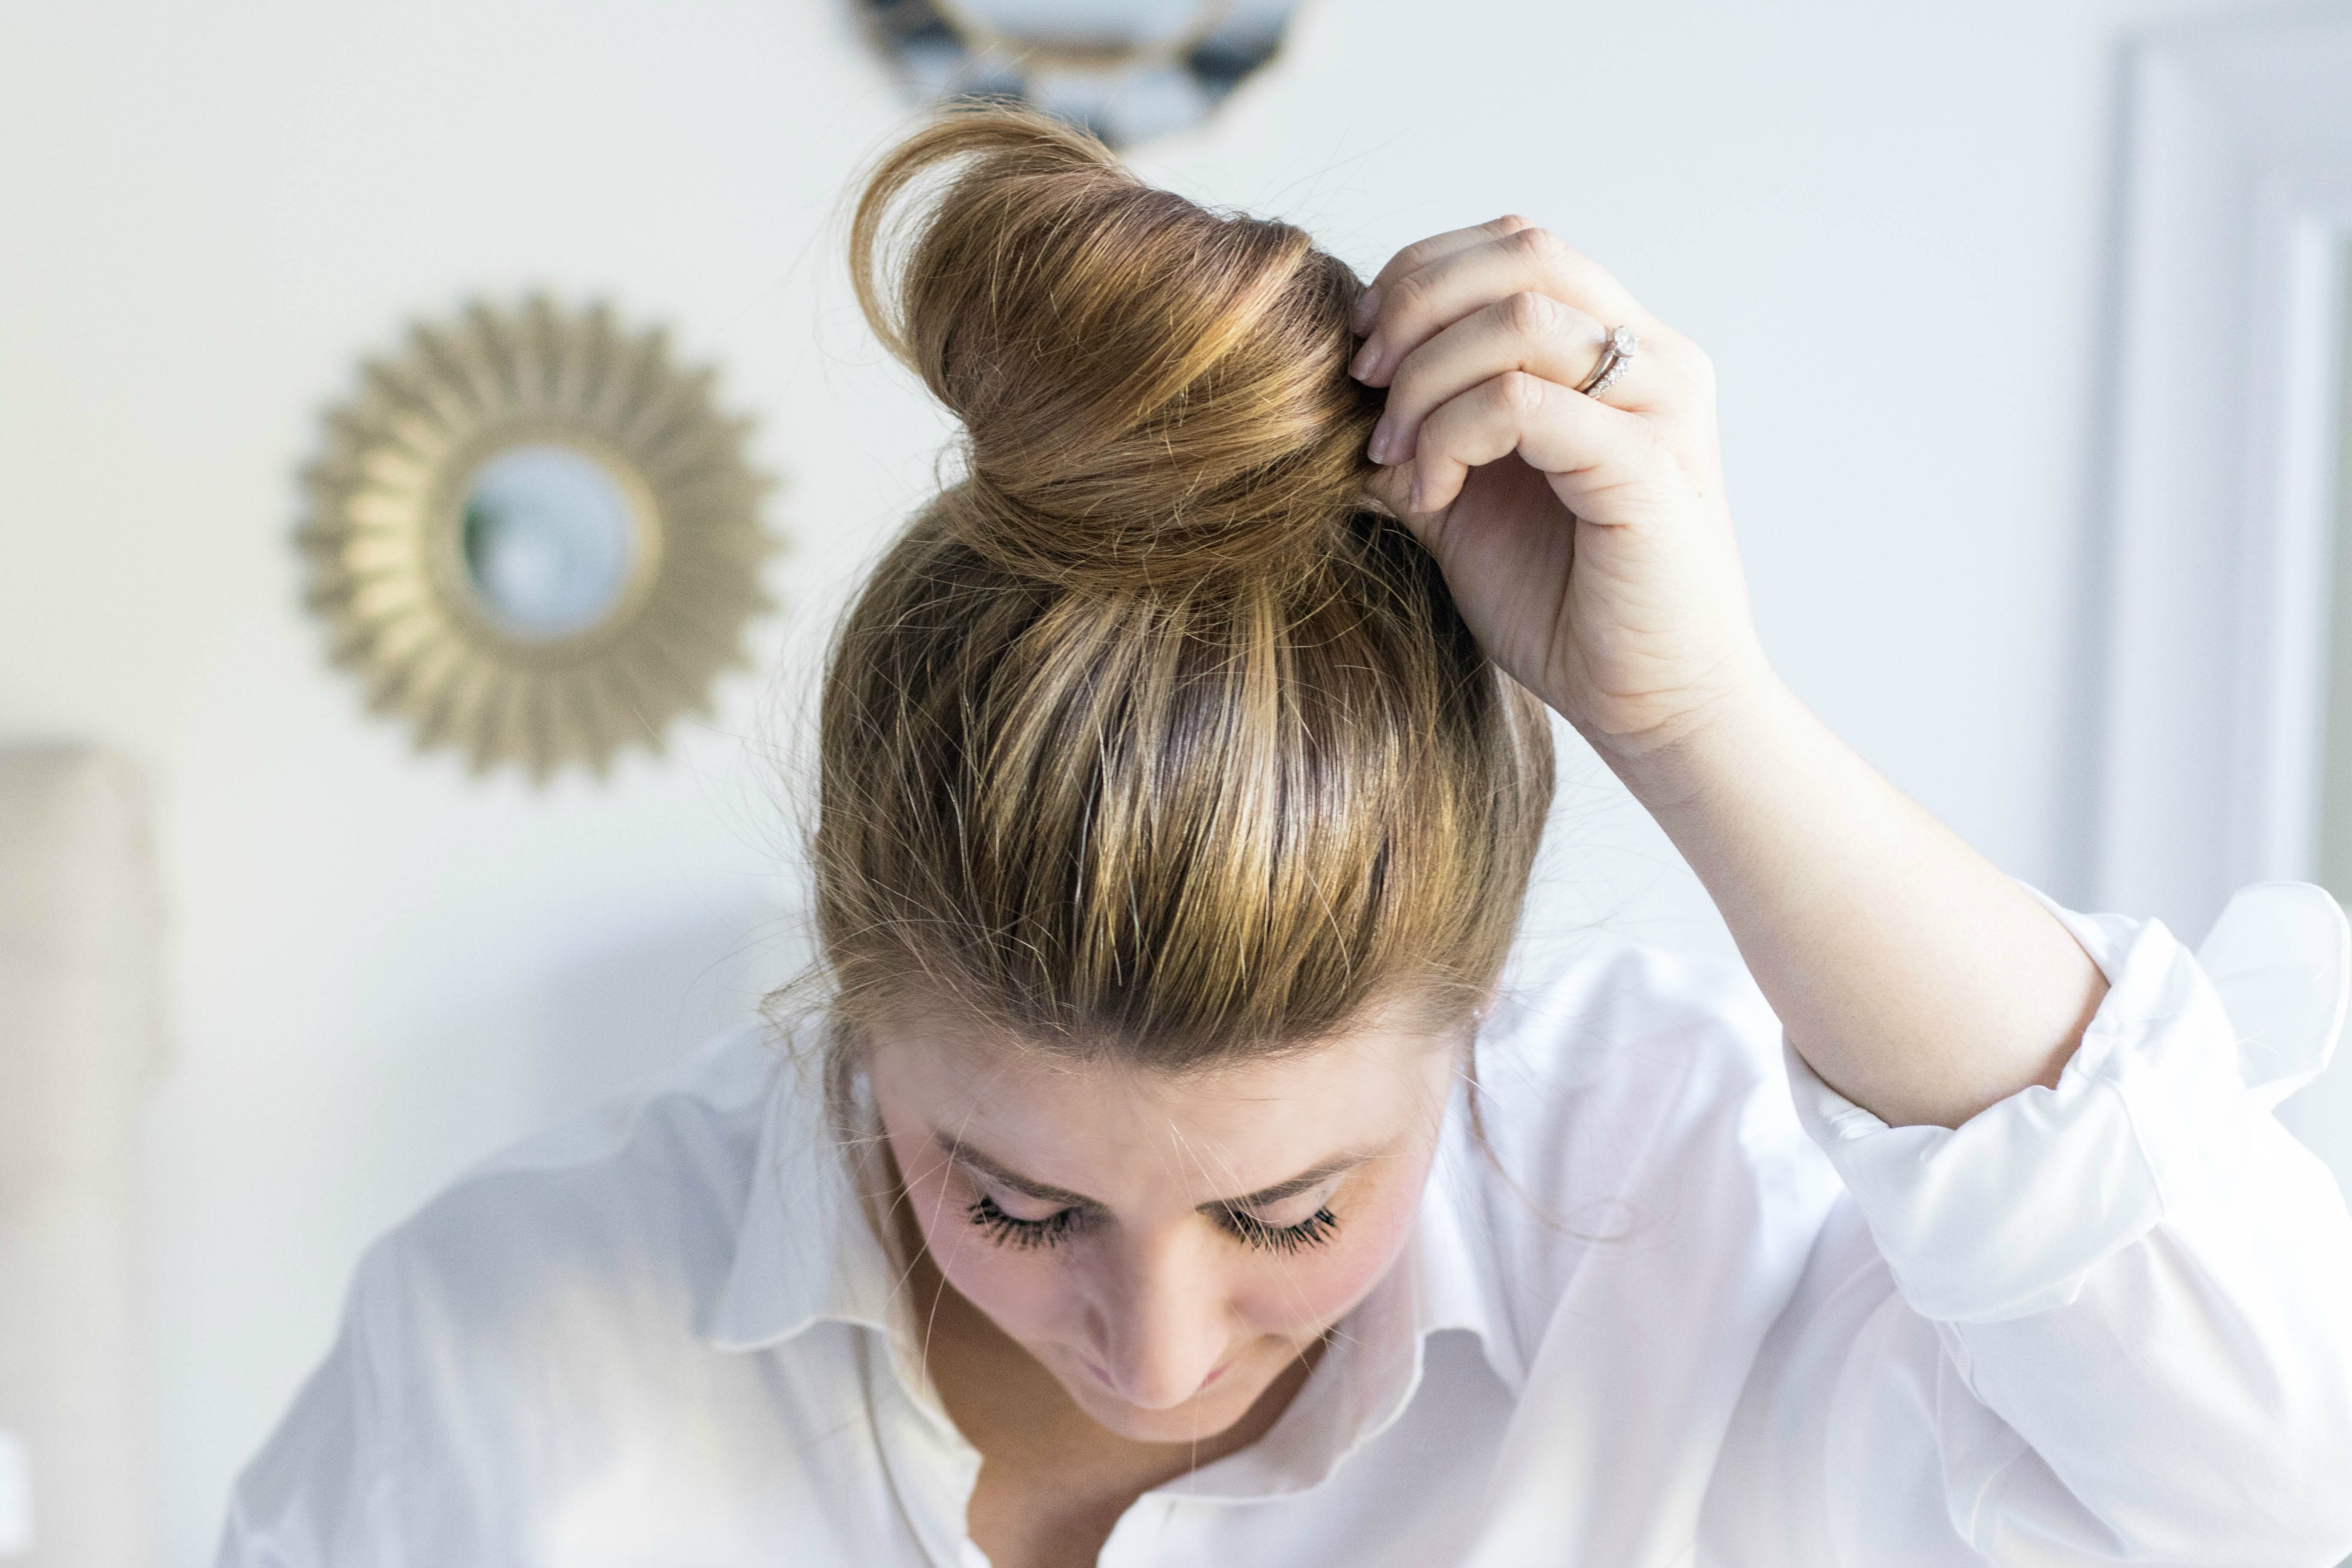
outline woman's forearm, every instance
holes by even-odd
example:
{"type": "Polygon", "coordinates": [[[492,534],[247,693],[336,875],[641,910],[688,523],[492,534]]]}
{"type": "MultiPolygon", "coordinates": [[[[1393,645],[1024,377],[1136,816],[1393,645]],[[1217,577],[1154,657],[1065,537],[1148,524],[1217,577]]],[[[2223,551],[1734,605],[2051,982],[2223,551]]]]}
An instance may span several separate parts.
{"type": "Polygon", "coordinates": [[[1829,1084],[1890,1123],[1955,1125],[2030,1084],[2053,1085],[2106,988],[2099,970],[2068,931],[2026,891],[1880,776],[1765,671],[1745,691],[1672,743],[1611,763],[1681,850],[1710,893],[1793,1046],[1829,1084]]]}

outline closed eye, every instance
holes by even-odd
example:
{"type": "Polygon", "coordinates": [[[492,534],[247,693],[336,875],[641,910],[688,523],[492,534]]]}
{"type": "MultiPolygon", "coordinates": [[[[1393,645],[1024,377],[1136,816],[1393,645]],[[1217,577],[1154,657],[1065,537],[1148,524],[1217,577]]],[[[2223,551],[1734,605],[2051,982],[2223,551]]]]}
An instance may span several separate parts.
{"type": "MultiPolygon", "coordinates": [[[[1212,1212],[1212,1220],[1234,1239],[1257,1250],[1289,1256],[1327,1244],[1336,1234],[1339,1221],[1330,1209],[1322,1206],[1299,1222],[1276,1226],[1240,1208],[1220,1208],[1212,1212]]],[[[1056,1245],[1083,1226],[1087,1216],[1078,1208],[1069,1206],[1040,1218],[1029,1219],[1011,1215],[985,1194],[966,1208],[967,1218],[998,1245],[1024,1250],[1056,1245]]]]}
{"type": "Polygon", "coordinates": [[[1246,1245],[1261,1250],[1289,1255],[1327,1244],[1338,1231],[1338,1218],[1328,1207],[1320,1207],[1304,1219],[1287,1226],[1273,1226],[1243,1209],[1221,1208],[1213,1215],[1220,1227],[1246,1245]]]}
{"type": "Polygon", "coordinates": [[[1076,1207],[1066,1207],[1039,1219],[1019,1218],[1005,1213],[992,1197],[984,1194],[966,1208],[967,1217],[998,1244],[1022,1249],[1055,1246],[1079,1225],[1083,1216],[1076,1207]]]}

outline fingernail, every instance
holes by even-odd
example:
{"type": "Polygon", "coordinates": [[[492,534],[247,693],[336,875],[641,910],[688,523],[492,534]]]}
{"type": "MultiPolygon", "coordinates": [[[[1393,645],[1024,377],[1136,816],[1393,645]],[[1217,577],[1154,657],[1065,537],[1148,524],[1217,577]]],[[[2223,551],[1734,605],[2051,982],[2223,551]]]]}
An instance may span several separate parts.
{"type": "Polygon", "coordinates": [[[1410,487],[1408,509],[1414,513],[1420,513],[1426,510],[1427,480],[1417,471],[1410,487]]]}
{"type": "Polygon", "coordinates": [[[1381,349],[1380,334],[1376,331],[1366,340],[1351,363],[1349,374],[1357,379],[1366,379],[1378,363],[1381,349]]]}
{"type": "Polygon", "coordinates": [[[1351,309],[1350,319],[1351,330],[1359,333],[1365,331],[1376,318],[1380,300],[1380,290],[1376,288],[1370,288],[1363,292],[1351,309]]]}
{"type": "Polygon", "coordinates": [[[1376,424],[1368,444],[1368,456],[1376,463],[1386,464],[1389,460],[1389,449],[1391,435],[1391,427],[1390,418],[1384,414],[1376,424]]]}

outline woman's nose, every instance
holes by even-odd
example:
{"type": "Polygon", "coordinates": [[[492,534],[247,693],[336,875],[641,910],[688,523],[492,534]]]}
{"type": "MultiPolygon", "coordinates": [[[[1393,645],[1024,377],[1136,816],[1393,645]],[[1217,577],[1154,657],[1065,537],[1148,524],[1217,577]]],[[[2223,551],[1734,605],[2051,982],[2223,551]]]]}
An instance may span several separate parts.
{"type": "Polygon", "coordinates": [[[1171,1235],[1144,1240],[1120,1260],[1121,1276],[1109,1304],[1104,1349],[1108,1373],[1117,1393],[1133,1405],[1154,1410],[1172,1408],[1193,1397],[1219,1367],[1230,1342],[1227,1306],[1213,1264],[1185,1236],[1171,1235]]]}

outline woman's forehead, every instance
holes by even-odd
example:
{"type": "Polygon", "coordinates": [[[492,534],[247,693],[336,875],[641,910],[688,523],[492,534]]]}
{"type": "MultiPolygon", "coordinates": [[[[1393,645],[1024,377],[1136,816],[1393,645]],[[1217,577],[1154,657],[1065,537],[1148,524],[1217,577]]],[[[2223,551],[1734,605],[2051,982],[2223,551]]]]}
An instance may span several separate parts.
{"type": "Polygon", "coordinates": [[[1118,1102],[1153,1107],[1190,1117],[1250,1116],[1255,1110],[1319,1101],[1379,1100],[1424,1083],[1433,1057],[1449,1067],[1462,1042],[1408,1024],[1375,1021],[1308,1044],[1171,1071],[1139,1060],[1112,1044],[1087,1052],[1044,1046],[966,1022],[914,1016],[877,1023],[867,1029],[869,1064],[887,1075],[899,1093],[967,1101],[1013,1097],[1040,1101],[1118,1102]]]}
{"type": "Polygon", "coordinates": [[[1320,1165],[1380,1154],[1433,1121],[1452,1076],[1454,1057],[1442,1042],[1408,1031],[1360,1030],[1301,1049],[1179,1075],[1101,1056],[1076,1059],[975,1033],[903,1026],[874,1030],[871,1071],[887,1112],[919,1121],[941,1144],[978,1151],[987,1164],[1045,1185],[1108,1199],[1102,1186],[1147,1180],[1205,1187],[1215,1197],[1237,1196],[1276,1185],[1320,1165]]]}

